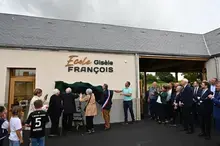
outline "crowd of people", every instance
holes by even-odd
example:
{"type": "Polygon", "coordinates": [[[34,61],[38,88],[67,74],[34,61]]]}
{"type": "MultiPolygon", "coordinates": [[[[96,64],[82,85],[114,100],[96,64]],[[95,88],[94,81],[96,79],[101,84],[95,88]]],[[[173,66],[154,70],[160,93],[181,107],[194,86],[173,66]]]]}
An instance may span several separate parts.
{"type": "MultiPolygon", "coordinates": [[[[50,136],[59,136],[59,122],[62,116],[62,126],[65,134],[70,131],[72,131],[73,115],[79,107],[76,107],[75,99],[79,99],[80,103],[85,101],[85,107],[82,109],[86,120],[86,131],[89,135],[95,132],[93,121],[94,117],[98,114],[97,102],[101,105],[101,111],[105,122],[104,126],[104,130],[108,130],[111,128],[110,123],[110,113],[112,105],[113,92],[118,93],[123,97],[124,119],[124,123],[128,125],[128,111],[129,111],[132,119],[131,123],[135,122],[135,118],[133,110],[132,95],[132,90],[130,87],[131,82],[127,81],[124,88],[121,90],[109,90],[107,84],[103,84],[103,95],[98,102],[96,100],[95,95],[92,90],[88,88],[85,92],[85,94],[81,93],[79,94],[73,93],[71,88],[66,88],[65,93],[60,93],[59,89],[54,89],[53,94],[50,98],[49,105],[45,105],[45,101],[47,100],[47,95],[44,97],[42,96],[43,90],[38,88],[34,90],[34,96],[31,100],[27,120],[22,119],[22,107],[15,105],[17,106],[12,107],[12,115],[8,123],[7,118],[7,111],[4,106],[0,106],[0,146],[2,146],[4,140],[9,133],[9,142],[10,146],[19,146],[23,141],[23,134],[22,132],[24,128],[30,128],[30,138],[32,146],[45,146],[45,127],[49,121],[51,123],[50,136]]],[[[199,122],[201,129],[201,133],[198,135],[207,139],[211,139],[211,128],[212,118],[220,119],[220,82],[214,77],[210,82],[202,81],[200,85],[198,81],[194,82],[192,87],[187,79],[183,79],[180,83],[169,83],[168,85],[164,85],[159,89],[155,81],[150,88],[147,97],[149,105],[151,119],[155,120],[160,124],[169,124],[172,126],[182,125],[184,130],[188,134],[194,133],[194,124],[199,122]]]]}
{"type": "Polygon", "coordinates": [[[209,82],[204,80],[200,83],[197,81],[195,81],[192,86],[187,79],[183,79],[180,83],[170,83],[167,85],[163,85],[161,89],[158,87],[156,82],[153,82],[152,87],[150,87],[147,96],[146,94],[149,105],[149,108],[151,119],[156,121],[160,124],[168,124],[172,126],[182,125],[183,129],[182,131],[186,131],[187,134],[192,134],[195,130],[195,123],[200,125],[201,132],[198,136],[203,137],[208,140],[211,139],[211,124],[213,119],[219,119],[220,115],[220,82],[216,78],[212,78],[209,82]]]}
{"type": "MultiPolygon", "coordinates": [[[[49,105],[45,104],[48,95],[42,96],[43,92],[42,89],[36,88],[33,93],[34,95],[30,102],[27,121],[23,117],[24,115],[22,107],[18,105],[14,105],[11,110],[12,115],[9,121],[7,119],[7,111],[4,106],[0,106],[0,146],[2,146],[4,140],[8,137],[10,146],[18,146],[23,143],[23,135],[22,131],[25,129],[30,129],[30,140],[32,146],[45,146],[45,128],[47,123],[51,122],[50,132],[49,136],[53,137],[59,135],[59,123],[62,117],[62,126],[64,134],[72,130],[73,122],[73,114],[77,112],[77,108],[81,109],[83,111],[86,121],[86,133],[90,134],[95,132],[93,121],[93,117],[97,115],[97,102],[94,94],[92,89],[88,88],[85,92],[85,94],[81,93],[79,94],[73,93],[71,88],[67,88],[64,93],[60,93],[59,89],[53,89],[53,94],[50,98],[49,105]],[[81,107],[82,106],[76,107],[75,99],[78,98],[80,102],[85,102],[85,106],[83,110],[81,107]]],[[[103,88],[103,95],[98,102],[101,106],[102,111],[104,120],[105,121],[104,130],[110,130],[110,113],[112,102],[113,91],[108,89],[108,85],[104,83],[103,88]]],[[[122,91],[115,91],[118,92],[124,92],[122,91]]]]}

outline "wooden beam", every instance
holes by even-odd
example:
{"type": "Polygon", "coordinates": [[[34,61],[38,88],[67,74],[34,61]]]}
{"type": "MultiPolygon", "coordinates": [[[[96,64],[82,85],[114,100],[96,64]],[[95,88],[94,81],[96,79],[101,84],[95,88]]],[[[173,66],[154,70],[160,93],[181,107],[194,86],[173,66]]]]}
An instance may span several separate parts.
{"type": "Polygon", "coordinates": [[[161,66],[152,67],[151,70],[156,70],[154,71],[162,69],[167,68],[178,66],[182,66],[180,65],[185,64],[185,62],[175,62],[171,64],[161,64],[161,66]]]}
{"type": "Polygon", "coordinates": [[[148,55],[150,56],[140,56],[139,58],[154,59],[160,59],[175,60],[182,60],[197,61],[208,61],[209,59],[210,58],[202,57],[190,57],[176,56],[152,56],[148,55]]]}
{"type": "Polygon", "coordinates": [[[147,80],[146,71],[144,71],[144,92],[145,90],[144,95],[146,93],[147,89],[147,80]]]}
{"type": "MultiPolygon", "coordinates": [[[[151,68],[148,69],[148,72],[202,72],[202,68],[197,67],[199,68],[190,68],[188,69],[183,67],[181,68],[175,68],[169,67],[171,68],[165,68],[158,70],[154,71],[156,70],[151,70],[151,68]]],[[[142,73],[145,69],[146,68],[140,68],[140,70],[142,73]]]]}

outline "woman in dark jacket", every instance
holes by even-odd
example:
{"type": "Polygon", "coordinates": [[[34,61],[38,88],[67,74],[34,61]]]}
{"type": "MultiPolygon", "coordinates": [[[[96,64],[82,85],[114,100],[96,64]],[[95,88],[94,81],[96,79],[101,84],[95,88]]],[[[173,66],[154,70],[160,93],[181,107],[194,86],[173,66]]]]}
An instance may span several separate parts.
{"type": "Polygon", "coordinates": [[[79,97],[78,96],[73,94],[72,91],[72,89],[71,88],[67,88],[66,91],[66,93],[62,95],[63,105],[63,127],[65,131],[71,131],[72,129],[73,113],[77,112],[76,111],[75,99],[79,97]]]}
{"type": "Polygon", "coordinates": [[[62,111],[62,104],[60,95],[60,91],[58,89],[54,89],[54,94],[52,95],[50,99],[48,111],[48,115],[50,116],[51,122],[52,126],[51,124],[50,136],[56,136],[58,135],[59,121],[62,111]]]}

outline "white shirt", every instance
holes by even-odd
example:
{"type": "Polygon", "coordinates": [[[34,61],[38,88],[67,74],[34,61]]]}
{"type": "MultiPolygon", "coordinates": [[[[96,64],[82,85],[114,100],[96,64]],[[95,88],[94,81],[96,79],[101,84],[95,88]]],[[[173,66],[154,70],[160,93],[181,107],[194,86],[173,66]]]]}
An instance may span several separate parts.
{"type": "MultiPolygon", "coordinates": [[[[7,130],[8,130],[9,124],[10,123],[6,120],[2,125],[1,128],[7,130]]],[[[5,136],[0,139],[0,140],[4,139],[6,136],[5,136]]]]}
{"type": "Polygon", "coordinates": [[[199,93],[198,92],[199,87],[194,87],[194,89],[193,93],[195,94],[199,93]]]}
{"type": "Polygon", "coordinates": [[[168,95],[166,101],[169,101],[171,98],[172,93],[172,89],[167,92],[168,95]]]}
{"type": "Polygon", "coordinates": [[[204,92],[205,94],[208,89],[206,89],[204,90],[203,88],[201,96],[201,98],[204,94],[204,92]]]}
{"type": "Polygon", "coordinates": [[[214,96],[216,90],[216,86],[215,85],[211,85],[210,89],[213,93],[214,96]]]}
{"type": "Polygon", "coordinates": [[[30,113],[34,112],[35,111],[34,102],[37,100],[42,100],[43,104],[45,102],[44,97],[40,96],[42,97],[34,96],[31,100],[29,108],[29,111],[27,117],[31,114],[30,113]]]}
{"type": "Polygon", "coordinates": [[[6,120],[2,125],[1,128],[4,129],[8,130],[9,124],[10,123],[6,120]]]}
{"type": "MultiPolygon", "coordinates": [[[[9,125],[10,123],[10,134],[9,139],[12,141],[19,141],[19,139],[16,133],[17,130],[20,130],[22,129],[22,125],[21,120],[17,117],[12,117],[10,120],[9,125]]],[[[22,131],[21,131],[21,135],[22,135],[22,131]]]]}

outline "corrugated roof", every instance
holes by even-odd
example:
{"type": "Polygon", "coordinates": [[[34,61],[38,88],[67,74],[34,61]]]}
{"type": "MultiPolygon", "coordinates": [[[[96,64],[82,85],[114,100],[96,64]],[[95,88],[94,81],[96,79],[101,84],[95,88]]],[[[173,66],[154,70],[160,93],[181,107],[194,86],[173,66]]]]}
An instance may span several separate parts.
{"type": "Polygon", "coordinates": [[[101,24],[81,22],[62,20],[42,18],[7,14],[0,14],[0,46],[17,47],[24,47],[44,49],[60,49],[77,50],[92,51],[115,52],[123,52],[128,53],[130,52],[146,54],[160,54],[167,55],[190,56],[208,56],[208,54],[202,35],[198,34],[185,33],[165,31],[118,26],[112,25],[101,24]]]}
{"type": "Polygon", "coordinates": [[[212,55],[219,54],[220,54],[220,28],[218,29],[216,29],[212,31],[207,33],[204,35],[205,37],[206,42],[210,52],[212,55]]]}

